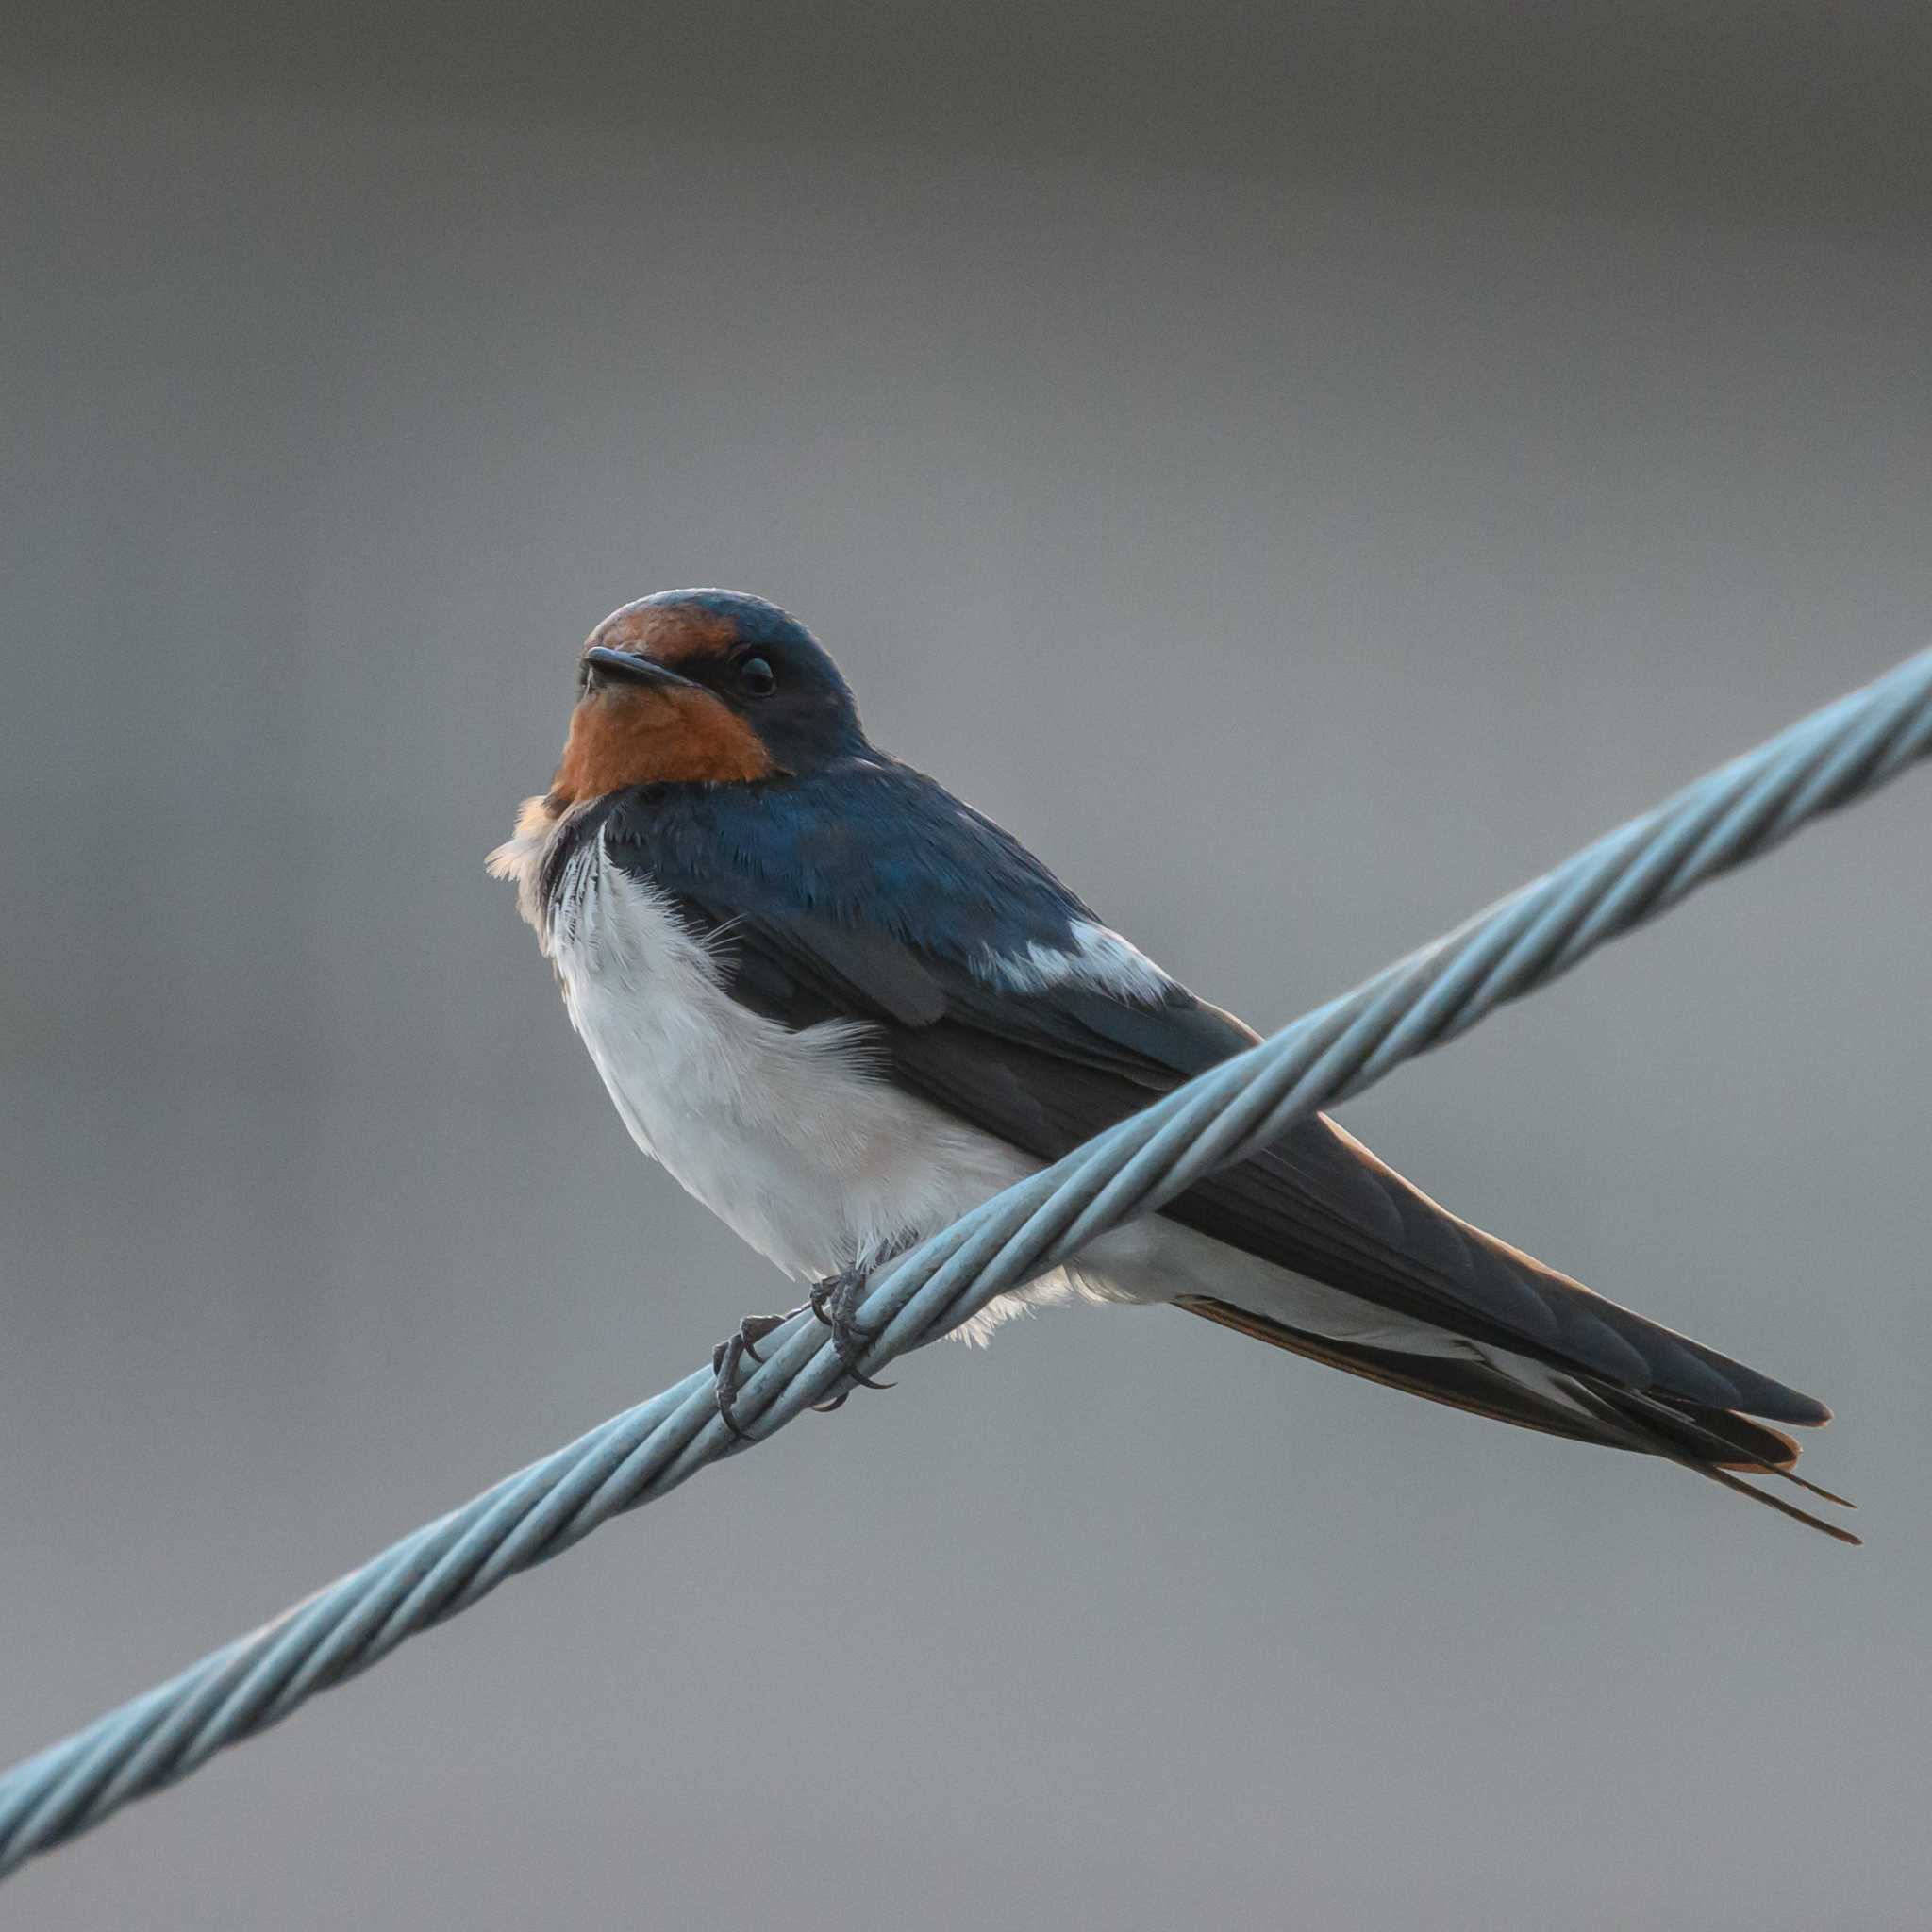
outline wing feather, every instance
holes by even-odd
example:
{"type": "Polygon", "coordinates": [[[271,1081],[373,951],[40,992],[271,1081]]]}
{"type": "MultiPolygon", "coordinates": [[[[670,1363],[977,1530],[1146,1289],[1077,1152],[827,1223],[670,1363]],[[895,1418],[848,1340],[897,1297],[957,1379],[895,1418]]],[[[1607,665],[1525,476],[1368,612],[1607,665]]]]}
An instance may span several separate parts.
{"type": "MultiPolygon", "coordinates": [[[[885,1076],[1040,1158],[1052,1160],[1191,1076],[1255,1043],[1257,1035],[1141,961],[1108,985],[1105,959],[1075,957],[1079,932],[1105,930],[1023,847],[905,768],[867,768],[896,788],[869,841],[855,833],[853,799],[751,787],[749,803],[712,796],[689,808],[641,798],[619,808],[598,828],[612,857],[673,896],[691,924],[710,937],[736,998],[790,1027],[857,1017],[875,1026],[885,1076]],[[837,808],[843,819],[814,836],[809,814],[837,808]],[[1067,960],[1065,974],[1041,973],[1041,958],[1067,960]],[[742,825],[728,820],[731,810],[765,814],[742,825]],[[841,862],[836,874],[819,860],[829,849],[841,862]]],[[[1300,1124],[1263,1153],[1198,1183],[1163,1210],[1183,1224],[1391,1312],[1701,1416],[1734,1410],[1806,1426],[1829,1419],[1824,1405],[1603,1297],[1443,1209],[1324,1116],[1300,1124]]]]}

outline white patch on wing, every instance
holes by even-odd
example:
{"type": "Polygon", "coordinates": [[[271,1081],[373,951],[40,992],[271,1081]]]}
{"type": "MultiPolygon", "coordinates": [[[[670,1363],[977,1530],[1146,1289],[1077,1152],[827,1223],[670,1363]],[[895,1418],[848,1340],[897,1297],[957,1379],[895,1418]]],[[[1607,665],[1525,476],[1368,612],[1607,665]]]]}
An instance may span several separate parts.
{"type": "Polygon", "coordinates": [[[1089,920],[1072,923],[1073,946],[1062,949],[1032,941],[1023,955],[1006,955],[985,948],[976,963],[982,977],[1008,991],[1039,995],[1060,986],[1074,986],[1143,1002],[1162,1000],[1173,984],[1168,975],[1121,934],[1089,920]]]}

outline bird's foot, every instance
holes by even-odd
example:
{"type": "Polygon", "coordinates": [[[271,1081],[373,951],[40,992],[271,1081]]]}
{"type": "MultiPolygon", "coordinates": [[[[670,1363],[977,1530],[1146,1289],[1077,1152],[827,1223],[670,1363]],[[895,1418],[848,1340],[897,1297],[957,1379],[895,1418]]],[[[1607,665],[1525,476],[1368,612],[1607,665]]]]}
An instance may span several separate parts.
{"type": "Polygon", "coordinates": [[[807,1311],[807,1304],[782,1314],[747,1316],[731,1337],[718,1345],[713,1354],[714,1400],[718,1415],[731,1434],[741,1441],[751,1440],[746,1430],[738,1424],[735,1413],[739,1371],[745,1357],[758,1364],[763,1360],[756,1346],[794,1316],[807,1311]]]}
{"type": "MultiPolygon", "coordinates": [[[[878,1337],[856,1320],[856,1311],[866,1291],[871,1271],[857,1266],[816,1282],[808,1302],[782,1314],[747,1316],[732,1336],[713,1351],[714,1401],[718,1415],[731,1434],[740,1441],[753,1440],[735,1416],[739,1375],[744,1358],[763,1362],[757,1345],[795,1316],[808,1311],[829,1329],[841,1363],[856,1385],[881,1391],[894,1385],[865,1376],[858,1367],[864,1351],[878,1337]]],[[[844,1405],[850,1391],[845,1391],[813,1407],[819,1412],[832,1412],[844,1405]]]]}
{"type": "MultiPolygon", "coordinates": [[[[866,1347],[878,1339],[876,1333],[857,1323],[856,1312],[868,1286],[870,1270],[854,1266],[815,1284],[808,1304],[814,1316],[829,1329],[837,1354],[850,1377],[858,1386],[880,1391],[895,1385],[867,1377],[858,1367],[866,1347]]],[[[819,1412],[831,1412],[843,1406],[850,1392],[848,1389],[814,1407],[819,1412]]]]}

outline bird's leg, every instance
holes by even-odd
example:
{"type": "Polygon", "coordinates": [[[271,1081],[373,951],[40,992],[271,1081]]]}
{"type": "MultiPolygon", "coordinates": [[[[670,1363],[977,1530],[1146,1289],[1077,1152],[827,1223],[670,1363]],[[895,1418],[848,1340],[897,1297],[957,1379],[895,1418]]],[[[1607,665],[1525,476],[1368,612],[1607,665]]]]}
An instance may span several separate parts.
{"type": "MultiPolygon", "coordinates": [[[[858,1366],[865,1347],[877,1339],[876,1334],[856,1322],[856,1311],[865,1294],[873,1266],[891,1258],[902,1249],[898,1246],[876,1257],[871,1266],[853,1266],[815,1283],[808,1304],[813,1314],[829,1329],[836,1352],[854,1383],[869,1389],[881,1390],[894,1386],[864,1376],[858,1366]]],[[[841,1407],[851,1391],[843,1391],[826,1402],[813,1406],[820,1412],[830,1412],[841,1407]]]]}
{"type": "Polygon", "coordinates": [[[755,1363],[763,1362],[756,1345],[797,1314],[816,1310],[811,1304],[804,1304],[781,1314],[746,1316],[733,1336],[719,1344],[713,1353],[714,1400],[718,1414],[731,1434],[742,1441],[751,1439],[738,1424],[735,1415],[738,1376],[742,1360],[748,1356],[755,1363]]]}
{"type": "MultiPolygon", "coordinates": [[[[867,1377],[857,1368],[864,1348],[877,1337],[856,1321],[856,1310],[864,1296],[873,1269],[891,1259],[911,1244],[908,1240],[880,1252],[868,1265],[856,1265],[815,1283],[808,1302],[782,1314],[747,1316],[735,1333],[713,1351],[714,1404],[728,1431],[741,1441],[753,1440],[735,1419],[738,1376],[744,1357],[762,1362],[757,1345],[795,1315],[809,1311],[831,1331],[835,1349],[849,1376],[860,1386],[882,1391],[894,1385],[867,1377]]],[[[819,1412],[830,1412],[844,1405],[849,1390],[813,1407],[819,1412]]]]}

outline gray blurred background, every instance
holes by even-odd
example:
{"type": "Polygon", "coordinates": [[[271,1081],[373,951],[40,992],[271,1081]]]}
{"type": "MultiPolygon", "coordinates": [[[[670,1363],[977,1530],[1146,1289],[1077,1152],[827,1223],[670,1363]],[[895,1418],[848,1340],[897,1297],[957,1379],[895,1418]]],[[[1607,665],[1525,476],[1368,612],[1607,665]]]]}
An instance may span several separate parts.
{"type": "MultiPolygon", "coordinates": [[[[13,17],[5,83],[5,944],[0,946],[0,1758],[34,1749],[689,1366],[784,1286],[630,1147],[484,854],[555,763],[580,638],[614,604],[655,588],[722,581],[793,607],[850,671],[874,736],[1011,825],[1161,961],[1262,1026],[1277,1024],[1932,634],[1932,25],[1919,5],[1144,7],[491,10],[364,4],[320,8],[46,7],[13,17]]],[[[1164,1313],[1062,1313],[906,1364],[899,1386],[699,1481],[10,1885],[0,1921],[41,1928],[691,1926],[1914,1927],[1932,1894],[1926,1212],[1926,775],[1919,774],[1347,1109],[1347,1122],[1445,1200],[1608,1291],[1826,1397],[1840,1417],[1807,1466],[1865,1504],[1852,1554],[1676,1473],[1435,1410],[1164,1313]]]]}

